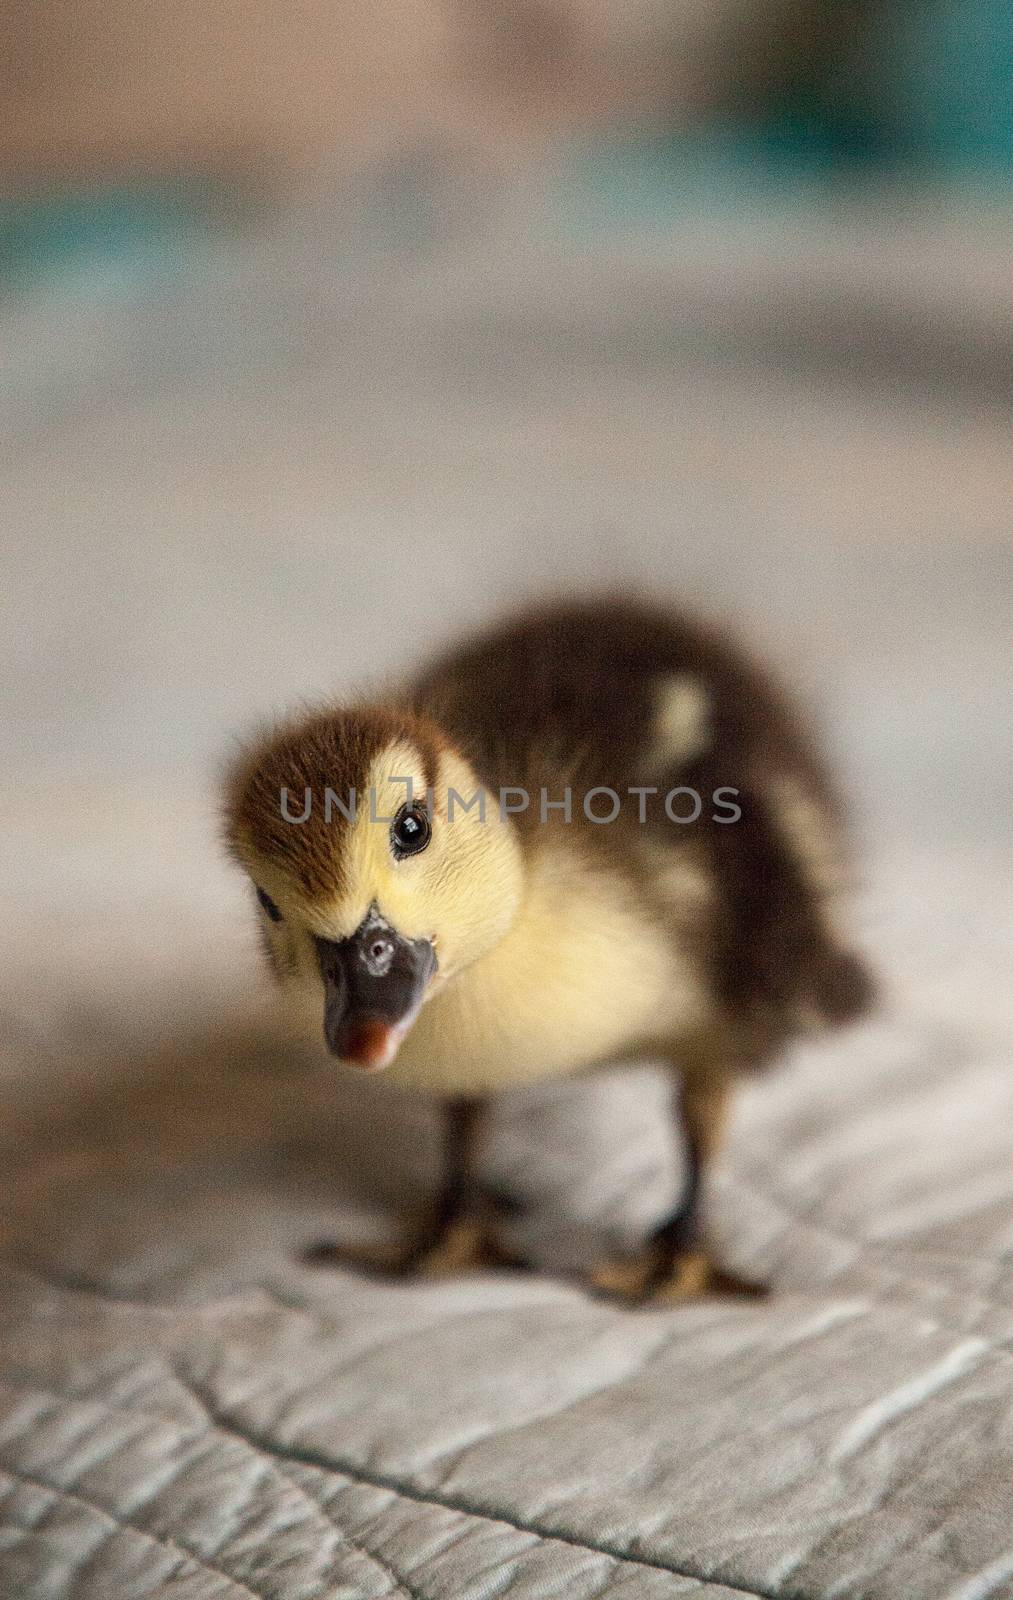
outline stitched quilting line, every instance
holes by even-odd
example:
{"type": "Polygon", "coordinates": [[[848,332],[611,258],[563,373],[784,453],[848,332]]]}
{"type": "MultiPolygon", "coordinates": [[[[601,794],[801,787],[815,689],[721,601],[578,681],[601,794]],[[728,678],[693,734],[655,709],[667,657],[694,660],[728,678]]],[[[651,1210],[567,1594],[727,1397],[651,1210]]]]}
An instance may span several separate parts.
{"type": "Polygon", "coordinates": [[[262,1460],[267,1462],[284,1482],[294,1489],[299,1496],[332,1527],[343,1544],[352,1551],[365,1557],[410,1600],[430,1600],[416,1588],[383,1557],[357,1539],[353,1539],[339,1523],[328,1507],[310,1494],[308,1490],[285,1470],[275,1452],[261,1448],[251,1440],[245,1439],[234,1429],[223,1429],[219,1423],[198,1386],[173,1365],[172,1370],[176,1380],[199,1404],[210,1427],[219,1432],[227,1432],[262,1460]]]}
{"type": "MultiPolygon", "coordinates": [[[[365,1487],[377,1489],[425,1507],[451,1511],[485,1522],[497,1523],[548,1542],[553,1541],[625,1565],[661,1572],[703,1586],[710,1584],[729,1593],[753,1600],[783,1600],[783,1596],[775,1591],[751,1587],[678,1566],[657,1557],[637,1556],[603,1542],[595,1543],[565,1529],[548,1527],[535,1520],[516,1517],[458,1496],[423,1489],[396,1475],[368,1471],[346,1458],[326,1456],[310,1449],[281,1445],[268,1440],[221,1411],[200,1388],[193,1389],[217,1429],[232,1434],[253,1449],[275,1458],[346,1478],[365,1487]]],[[[795,1590],[791,1600],[807,1600],[795,1590]]]]}
{"type": "Polygon", "coordinates": [[[268,1600],[265,1595],[199,1555],[192,1549],[173,1539],[157,1535],[130,1520],[118,1516],[108,1508],[60,1485],[28,1475],[5,1462],[0,1462],[0,1472],[27,1486],[80,1505],[117,1529],[131,1532],[160,1548],[167,1550],[215,1577],[222,1579],[249,1600],[268,1600]]]}
{"type": "MultiPolygon", "coordinates": [[[[405,1480],[378,1474],[369,1474],[351,1462],[328,1458],[312,1452],[287,1451],[270,1441],[264,1441],[220,1413],[206,1394],[199,1391],[191,1380],[186,1385],[204,1407],[215,1426],[272,1459],[284,1459],[319,1470],[338,1474],[365,1486],[382,1489],[418,1503],[457,1512],[487,1521],[496,1522],[545,1540],[554,1540],[621,1563],[667,1573],[703,1585],[709,1583],[752,1600],[783,1600],[783,1592],[757,1589],[691,1571],[648,1557],[636,1557],[615,1548],[589,1543],[576,1535],[512,1518],[507,1513],[491,1511],[457,1498],[424,1492],[405,1480]]],[[[783,1204],[778,1206],[788,1223],[836,1238],[832,1231],[795,1216],[783,1204]]],[[[898,1274],[892,1275],[884,1268],[885,1275],[895,1276],[895,1281],[912,1287],[928,1285],[946,1292],[943,1285],[898,1274]]],[[[1013,1353],[1003,1345],[986,1340],[990,1352],[1001,1358],[1013,1360],[1013,1353]]],[[[103,1300],[103,1291],[74,1284],[73,1291],[103,1300]]],[[[946,1331],[966,1333],[937,1317],[938,1326],[946,1331]]],[[[52,1281],[57,1288],[65,1288],[56,1280],[48,1280],[36,1269],[30,1269],[42,1282],[52,1281]]],[[[753,1192],[776,1204],[775,1197],[756,1187],[753,1192]]],[[[805,1596],[793,1589],[792,1600],[805,1600],[805,1596]]]]}
{"type": "MultiPolygon", "coordinates": [[[[283,1479],[300,1492],[333,1526],[350,1548],[372,1559],[413,1600],[427,1600],[369,1549],[353,1541],[335,1522],[328,1510],[278,1464],[281,1460],[385,1492],[431,1509],[447,1510],[476,1520],[506,1526],[546,1543],[557,1542],[619,1564],[666,1573],[703,1587],[709,1585],[749,1600],[782,1600],[777,1592],[752,1588],[685,1569],[650,1557],[640,1557],[603,1545],[594,1544],[564,1530],[554,1530],[465,1502],[461,1497],[441,1496],[389,1475],[371,1474],[349,1462],[262,1441],[254,1431],[222,1416],[192,1379],[181,1379],[177,1371],[177,1378],[202,1406],[212,1427],[222,1434],[233,1437],[273,1465],[283,1479]]],[[[163,1538],[64,1487],[35,1479],[0,1461],[0,1470],[13,1478],[84,1505],[119,1528],[128,1529],[164,1548],[172,1549],[257,1600],[267,1598],[176,1541],[163,1538]]],[[[159,1413],[132,1411],[103,1403],[104,1409],[127,1415],[146,1415],[169,1421],[159,1413]]],[[[73,1399],[47,1387],[54,1398],[73,1399]]],[[[806,1600],[795,1592],[791,1600],[806,1600]]]]}
{"type": "MultiPolygon", "coordinates": [[[[382,1557],[372,1549],[354,1539],[342,1528],[326,1506],[317,1501],[302,1484],[288,1474],[272,1452],[263,1450],[241,1437],[236,1431],[222,1428],[215,1420],[195,1386],[173,1368],[174,1375],[181,1386],[200,1404],[207,1424],[216,1431],[230,1435],[264,1461],[316,1512],[332,1527],[344,1546],[374,1563],[380,1573],[410,1600],[430,1600],[417,1590],[382,1557]]],[[[141,1407],[125,1407],[102,1399],[91,1403],[99,1404],[105,1413],[133,1419],[147,1418],[166,1426],[182,1427],[179,1420],[168,1414],[141,1407]]],[[[89,1404],[89,1397],[74,1396],[52,1386],[33,1383],[34,1392],[43,1393],[55,1400],[73,1404],[89,1404]]],[[[121,1525],[145,1532],[138,1524],[124,1521],[121,1525]]],[[[0,1471],[15,1471],[0,1464],[0,1471]]],[[[112,1520],[116,1520],[112,1512],[105,1512],[112,1520]]],[[[98,1512],[103,1508],[92,1506],[98,1512]]]]}
{"type": "MultiPolygon", "coordinates": [[[[285,1451],[272,1442],[263,1442],[252,1433],[220,1415],[207,1396],[199,1392],[191,1381],[184,1384],[202,1404],[214,1425],[233,1435],[277,1464],[279,1457],[319,1470],[338,1474],[365,1486],[378,1488],[425,1505],[454,1511],[483,1520],[497,1522],[544,1540],[554,1540],[605,1558],[643,1568],[661,1571],[702,1585],[710,1583],[752,1600],[779,1600],[782,1592],[755,1589],[711,1577],[647,1557],[636,1557],[615,1548],[586,1542],[577,1535],[512,1518],[507,1514],[491,1511],[457,1498],[424,1492],[407,1481],[379,1474],[368,1474],[351,1462],[333,1459],[307,1452],[285,1451]]],[[[758,1188],[754,1191],[776,1205],[789,1224],[837,1239],[832,1230],[794,1214],[774,1196],[758,1188]]],[[[902,1285],[947,1289],[930,1278],[920,1279],[879,1267],[885,1276],[902,1285]]],[[[1001,1358],[1013,1359],[1013,1354],[1005,1347],[986,1340],[990,1352],[1001,1358]]],[[[391,1571],[394,1581],[411,1594],[405,1582],[391,1571]]],[[[371,1551],[363,1547],[361,1553],[383,1564],[371,1551]]],[[[279,1468],[280,1475],[297,1488],[301,1488],[279,1468]]],[[[313,1501],[320,1511],[331,1521],[326,1508],[313,1501]]],[[[89,1290],[75,1285],[76,1292],[88,1294],[89,1290]]],[[[792,1600],[804,1600],[795,1589],[792,1600]]],[[[948,1327],[944,1320],[936,1317],[940,1327],[948,1327]]],[[[948,1332],[967,1332],[950,1327],[948,1332]]],[[[420,1594],[411,1600],[426,1600],[420,1594]]]]}

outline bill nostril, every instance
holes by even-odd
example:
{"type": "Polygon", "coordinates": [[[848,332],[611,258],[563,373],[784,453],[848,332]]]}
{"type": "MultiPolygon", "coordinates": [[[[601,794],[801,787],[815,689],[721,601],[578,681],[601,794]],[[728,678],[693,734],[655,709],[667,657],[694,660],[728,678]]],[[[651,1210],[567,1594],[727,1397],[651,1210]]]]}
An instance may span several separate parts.
{"type": "Polygon", "coordinates": [[[380,933],[371,937],[362,948],[362,959],[369,973],[375,977],[385,976],[393,963],[395,952],[394,940],[380,933]]]}

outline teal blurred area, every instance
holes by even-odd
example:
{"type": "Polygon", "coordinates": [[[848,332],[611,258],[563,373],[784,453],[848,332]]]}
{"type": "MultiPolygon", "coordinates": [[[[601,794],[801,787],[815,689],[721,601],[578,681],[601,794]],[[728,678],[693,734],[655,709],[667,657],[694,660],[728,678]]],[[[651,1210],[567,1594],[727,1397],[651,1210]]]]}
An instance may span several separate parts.
{"type": "Polygon", "coordinates": [[[580,167],[576,188],[619,222],[669,221],[684,208],[749,204],[770,195],[775,201],[820,206],[842,183],[874,194],[879,184],[938,185],[1000,200],[1013,193],[1013,7],[1004,0],[927,0],[924,5],[888,4],[871,8],[865,31],[854,38],[843,59],[832,60],[821,74],[788,82],[768,103],[734,115],[712,115],[693,128],[654,138],[624,141],[593,153],[580,167]]]}
{"type": "Polygon", "coordinates": [[[878,113],[887,147],[913,163],[948,170],[970,180],[1008,181],[1013,171],[1013,9],[1006,0],[923,0],[916,6],[897,0],[883,7],[870,32],[865,51],[865,73],[869,105],[878,113]]]}
{"type": "Polygon", "coordinates": [[[13,286],[29,286],[34,279],[58,280],[81,276],[104,280],[111,291],[145,283],[152,275],[171,276],[183,269],[188,245],[212,224],[205,194],[172,182],[152,185],[91,185],[81,190],[38,196],[23,194],[0,201],[0,270],[13,286]]]}

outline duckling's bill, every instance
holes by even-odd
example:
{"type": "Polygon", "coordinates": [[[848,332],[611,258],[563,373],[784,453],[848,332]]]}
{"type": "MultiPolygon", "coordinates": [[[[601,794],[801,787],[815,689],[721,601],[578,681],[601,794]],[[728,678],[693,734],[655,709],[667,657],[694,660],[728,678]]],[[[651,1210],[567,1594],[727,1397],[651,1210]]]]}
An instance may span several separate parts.
{"type": "Polygon", "coordinates": [[[432,940],[405,938],[384,918],[374,902],[353,935],[337,941],[316,937],[315,944],[325,990],[324,1035],[329,1050],[342,1060],[368,1071],[377,1071],[390,1064],[419,1011],[438,965],[432,940]]]}

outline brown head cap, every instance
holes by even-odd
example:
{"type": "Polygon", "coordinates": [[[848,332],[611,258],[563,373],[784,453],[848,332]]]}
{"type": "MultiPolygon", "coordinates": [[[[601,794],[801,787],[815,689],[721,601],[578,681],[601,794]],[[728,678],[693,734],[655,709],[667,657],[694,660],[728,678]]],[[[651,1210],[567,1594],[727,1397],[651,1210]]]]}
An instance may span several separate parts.
{"type": "Polygon", "coordinates": [[[342,808],[354,793],[358,804],[369,804],[366,789],[372,762],[386,747],[405,741],[418,751],[427,788],[435,784],[440,750],[446,744],[434,726],[409,712],[382,706],[321,710],[284,723],[252,743],[233,766],[225,785],[225,836],[231,854],[249,869],[251,855],[274,864],[296,881],[310,898],[332,894],[341,888],[340,830],[348,826],[342,808]],[[324,806],[328,789],[339,803],[324,806]],[[305,813],[309,796],[309,812],[304,821],[292,821],[305,813]]]}

